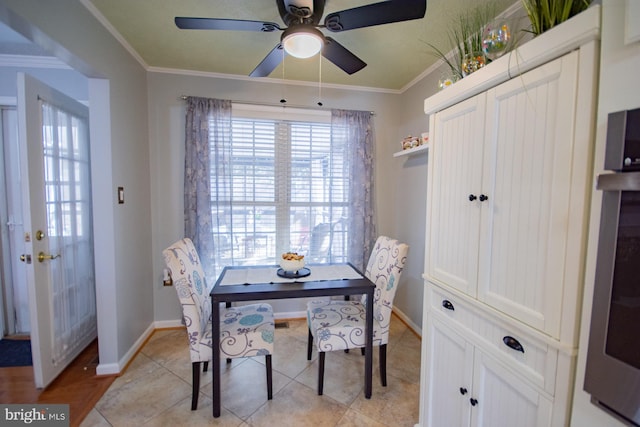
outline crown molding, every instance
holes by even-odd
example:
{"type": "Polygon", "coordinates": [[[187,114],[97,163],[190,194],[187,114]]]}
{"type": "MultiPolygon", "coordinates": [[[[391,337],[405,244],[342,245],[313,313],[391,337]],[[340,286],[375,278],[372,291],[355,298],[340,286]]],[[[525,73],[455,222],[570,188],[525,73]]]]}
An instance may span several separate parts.
{"type": "Polygon", "coordinates": [[[72,70],[72,68],[55,57],[43,56],[24,55],[0,54],[0,67],[38,68],[59,69],[72,70]]]}

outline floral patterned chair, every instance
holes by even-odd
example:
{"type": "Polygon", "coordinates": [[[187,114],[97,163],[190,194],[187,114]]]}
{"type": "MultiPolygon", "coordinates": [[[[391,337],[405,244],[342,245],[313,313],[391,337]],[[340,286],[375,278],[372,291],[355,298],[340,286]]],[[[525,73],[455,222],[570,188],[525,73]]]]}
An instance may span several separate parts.
{"type": "MultiPolygon", "coordinates": [[[[204,372],[208,367],[208,361],[212,359],[212,332],[210,290],[203,272],[198,254],[191,240],[186,238],[175,243],[163,251],[164,260],[171,273],[182,308],[188,335],[192,365],[192,380],[193,388],[191,410],[197,410],[200,378],[200,363],[204,361],[204,372]]],[[[258,356],[266,356],[266,368],[268,399],[272,399],[272,368],[271,357],[274,347],[274,317],[272,307],[268,304],[262,303],[221,309],[220,342],[221,357],[228,359],[258,356]]]]}
{"type": "MultiPolygon", "coordinates": [[[[320,300],[307,302],[307,317],[309,329],[307,360],[311,360],[314,337],[319,356],[318,394],[323,395],[323,387],[325,352],[361,348],[364,354],[366,317],[366,295],[359,301],[320,300]]],[[[380,374],[382,385],[386,387],[386,349],[388,341],[390,323],[394,298],[406,260],[409,246],[385,236],[380,236],[376,241],[364,275],[377,285],[374,294],[374,317],[373,346],[379,346],[380,374]]]]}

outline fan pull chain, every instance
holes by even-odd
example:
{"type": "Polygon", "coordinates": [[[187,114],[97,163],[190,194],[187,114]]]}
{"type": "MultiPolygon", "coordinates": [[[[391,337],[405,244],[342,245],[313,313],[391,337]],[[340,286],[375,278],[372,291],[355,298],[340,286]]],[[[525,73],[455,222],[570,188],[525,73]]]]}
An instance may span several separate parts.
{"type": "Polygon", "coordinates": [[[285,91],[285,63],[286,56],[284,48],[284,46],[282,46],[282,62],[281,60],[282,66],[282,88],[281,86],[282,92],[282,97],[280,101],[282,105],[286,104],[285,91]]]}
{"type": "Polygon", "coordinates": [[[322,58],[321,54],[318,54],[319,62],[319,74],[318,95],[318,101],[317,105],[319,106],[323,106],[322,99],[322,82],[321,84],[322,78],[322,58]]]}

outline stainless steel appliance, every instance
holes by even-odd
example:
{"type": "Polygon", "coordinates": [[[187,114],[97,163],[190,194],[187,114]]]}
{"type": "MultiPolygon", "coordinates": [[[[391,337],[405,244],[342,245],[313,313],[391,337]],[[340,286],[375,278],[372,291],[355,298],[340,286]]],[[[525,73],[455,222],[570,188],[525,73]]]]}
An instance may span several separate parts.
{"type": "Polygon", "coordinates": [[[640,426],[640,109],[610,113],[608,121],[605,161],[605,169],[613,172],[598,176],[597,188],[603,191],[602,212],[595,279],[591,325],[584,388],[592,397],[593,402],[610,411],[631,425],[640,426]]]}

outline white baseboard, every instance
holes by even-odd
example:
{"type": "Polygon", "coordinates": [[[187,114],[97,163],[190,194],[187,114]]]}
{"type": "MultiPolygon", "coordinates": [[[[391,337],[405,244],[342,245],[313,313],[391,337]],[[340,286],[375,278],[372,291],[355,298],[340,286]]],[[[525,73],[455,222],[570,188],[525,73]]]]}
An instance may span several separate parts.
{"type": "Polygon", "coordinates": [[[100,376],[101,375],[119,375],[120,371],[119,364],[117,363],[104,364],[100,363],[96,368],[96,375],[100,376]]]}
{"type": "Polygon", "coordinates": [[[154,325],[155,329],[163,329],[180,327],[184,327],[185,325],[181,318],[177,320],[172,320],[158,321],[154,322],[154,325]]]}
{"type": "Polygon", "coordinates": [[[419,336],[422,337],[422,333],[421,329],[422,328],[417,325],[408,317],[401,311],[394,307],[393,309],[393,313],[397,315],[410,329],[419,336]]]}
{"type": "Polygon", "coordinates": [[[151,323],[149,326],[129,349],[121,359],[117,363],[103,364],[99,364],[96,369],[96,375],[119,375],[140,349],[156,328],[155,323],[151,323]]]}
{"type": "Polygon", "coordinates": [[[274,313],[274,316],[276,320],[289,319],[306,319],[307,315],[306,311],[298,311],[296,312],[286,312],[274,313]]]}

